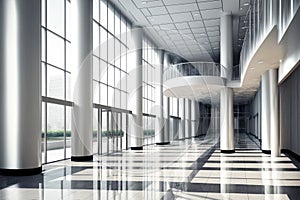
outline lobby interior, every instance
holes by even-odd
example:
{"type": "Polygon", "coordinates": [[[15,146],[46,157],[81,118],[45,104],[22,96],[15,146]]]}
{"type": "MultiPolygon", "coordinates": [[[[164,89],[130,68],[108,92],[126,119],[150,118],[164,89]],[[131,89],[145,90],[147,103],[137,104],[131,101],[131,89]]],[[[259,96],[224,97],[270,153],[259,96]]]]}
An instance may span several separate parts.
{"type": "Polygon", "coordinates": [[[89,199],[97,200],[104,199],[205,199],[209,200],[236,199],[276,199],[281,200],[300,199],[300,125],[300,56],[300,0],[68,0],[1,0],[0,6],[0,200],[89,199]]]}

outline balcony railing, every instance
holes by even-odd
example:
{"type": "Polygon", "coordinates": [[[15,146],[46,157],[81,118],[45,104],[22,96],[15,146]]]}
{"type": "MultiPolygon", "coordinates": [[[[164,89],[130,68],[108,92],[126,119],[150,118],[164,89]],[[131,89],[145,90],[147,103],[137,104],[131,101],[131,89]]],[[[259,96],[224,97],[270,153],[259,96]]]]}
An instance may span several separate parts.
{"type": "Polygon", "coordinates": [[[226,73],[227,71],[225,67],[218,63],[210,62],[185,62],[187,63],[182,63],[171,65],[164,70],[163,78],[164,80],[165,81],[176,78],[184,76],[213,76],[226,77],[226,73]]]}
{"type": "Polygon", "coordinates": [[[248,11],[244,20],[245,28],[246,32],[240,56],[240,66],[241,76],[243,76],[250,61],[254,54],[257,50],[259,46],[266,37],[271,30],[277,23],[278,0],[254,0],[253,4],[250,7],[248,11]]]}

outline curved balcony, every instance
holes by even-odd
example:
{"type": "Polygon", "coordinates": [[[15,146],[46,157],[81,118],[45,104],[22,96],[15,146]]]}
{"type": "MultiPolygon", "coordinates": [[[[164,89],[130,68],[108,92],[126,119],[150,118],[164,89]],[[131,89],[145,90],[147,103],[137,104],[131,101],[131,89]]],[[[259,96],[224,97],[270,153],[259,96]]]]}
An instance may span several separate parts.
{"type": "Polygon", "coordinates": [[[163,92],[165,96],[181,98],[190,98],[195,99],[212,102],[211,101],[219,96],[219,91],[226,85],[226,81],[227,69],[219,63],[209,62],[186,62],[172,65],[165,69],[163,76],[164,82],[164,88],[163,92]]]}

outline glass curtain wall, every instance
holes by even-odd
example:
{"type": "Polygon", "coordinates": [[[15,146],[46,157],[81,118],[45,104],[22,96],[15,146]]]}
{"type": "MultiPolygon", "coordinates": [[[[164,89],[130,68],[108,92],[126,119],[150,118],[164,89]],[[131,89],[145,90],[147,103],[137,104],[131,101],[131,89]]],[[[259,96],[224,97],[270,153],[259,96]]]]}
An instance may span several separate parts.
{"type": "Polygon", "coordinates": [[[97,109],[95,109],[94,114],[93,126],[94,128],[93,134],[94,148],[94,153],[107,153],[113,149],[122,149],[121,145],[123,140],[124,130],[120,127],[124,127],[126,117],[117,109],[127,109],[127,96],[128,98],[127,83],[128,74],[127,67],[127,53],[128,51],[127,38],[130,33],[130,26],[129,22],[112,4],[105,0],[94,0],[93,3],[93,91],[94,97],[93,102],[103,106],[99,115],[97,109]],[[97,134],[98,126],[101,126],[101,133],[97,134]],[[97,123],[101,120],[101,123],[97,123]]]}
{"type": "Polygon", "coordinates": [[[71,102],[72,96],[71,89],[70,43],[70,14],[71,0],[41,0],[41,14],[42,18],[41,23],[41,33],[42,43],[41,50],[42,86],[43,105],[42,114],[42,162],[45,163],[63,159],[70,158],[71,154],[70,147],[71,142],[70,141],[71,133],[70,129],[71,123],[71,102]]]}
{"type": "Polygon", "coordinates": [[[143,76],[143,81],[142,85],[143,89],[143,111],[144,115],[143,118],[144,140],[144,145],[151,144],[155,142],[154,138],[155,134],[155,115],[154,111],[155,101],[155,83],[154,79],[155,71],[155,63],[157,63],[157,52],[155,51],[155,47],[153,43],[145,37],[143,40],[142,46],[143,52],[142,58],[143,76]]]}

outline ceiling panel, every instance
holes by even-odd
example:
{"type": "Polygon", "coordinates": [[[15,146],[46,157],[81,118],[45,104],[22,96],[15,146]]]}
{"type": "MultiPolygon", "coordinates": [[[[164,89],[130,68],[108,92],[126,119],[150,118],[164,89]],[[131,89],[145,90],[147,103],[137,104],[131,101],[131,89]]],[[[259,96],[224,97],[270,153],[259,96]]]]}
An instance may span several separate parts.
{"type": "Polygon", "coordinates": [[[220,0],[219,2],[218,0],[216,1],[210,1],[202,2],[198,3],[200,10],[204,10],[211,9],[220,8],[220,9],[222,8],[222,4],[220,0]]]}
{"type": "Polygon", "coordinates": [[[132,0],[136,6],[137,8],[142,9],[140,8],[156,7],[163,6],[163,2],[160,0],[156,0],[152,1],[146,0],[143,1],[139,0],[132,0]]]}
{"type": "Polygon", "coordinates": [[[176,23],[175,25],[177,29],[185,29],[189,28],[189,26],[187,22],[184,22],[180,23],[176,23]]]}
{"type": "Polygon", "coordinates": [[[195,0],[163,0],[164,4],[167,5],[182,4],[194,3],[197,1],[195,0]]]}
{"type": "Polygon", "coordinates": [[[152,16],[150,19],[150,21],[152,25],[159,24],[167,24],[172,23],[172,20],[170,16],[168,15],[160,15],[158,16],[152,16]]]}
{"type": "Polygon", "coordinates": [[[170,14],[171,13],[181,13],[186,12],[197,11],[198,9],[197,4],[195,3],[191,3],[193,4],[182,4],[167,6],[167,8],[170,14]]]}
{"type": "Polygon", "coordinates": [[[148,9],[152,16],[153,15],[159,15],[168,14],[168,13],[167,9],[163,6],[159,7],[152,7],[148,8],[148,9]]]}
{"type": "Polygon", "coordinates": [[[211,9],[209,10],[202,10],[201,12],[203,20],[210,19],[215,19],[217,18],[219,20],[221,12],[221,10],[219,9],[211,9]]]}
{"type": "Polygon", "coordinates": [[[172,18],[174,22],[181,22],[192,21],[193,19],[193,18],[190,12],[186,13],[183,13],[171,14],[171,18],[172,18]]]}

